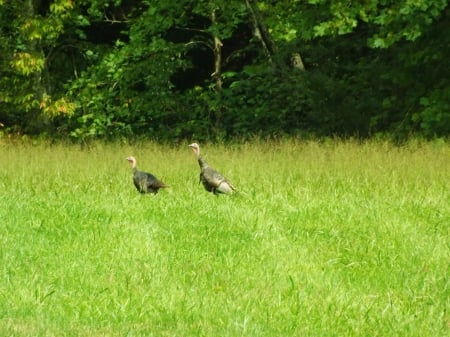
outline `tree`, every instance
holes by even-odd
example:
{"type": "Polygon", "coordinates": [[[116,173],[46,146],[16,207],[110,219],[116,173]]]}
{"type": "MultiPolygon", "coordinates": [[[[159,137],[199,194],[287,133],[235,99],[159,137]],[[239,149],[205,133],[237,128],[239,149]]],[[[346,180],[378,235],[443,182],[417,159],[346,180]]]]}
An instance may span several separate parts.
{"type": "Polygon", "coordinates": [[[210,134],[220,127],[223,111],[220,100],[224,78],[229,70],[239,66],[239,61],[246,57],[246,41],[238,40],[234,34],[245,34],[245,19],[247,12],[245,5],[239,1],[200,1],[184,0],[175,4],[161,1],[147,2],[138,16],[130,20],[127,31],[127,40],[118,40],[113,50],[98,63],[87,69],[70,87],[69,96],[78,100],[80,108],[72,119],[73,136],[88,134],[93,136],[121,132],[136,134],[150,133],[156,138],[173,137],[184,137],[196,134],[210,134]],[[96,97],[89,94],[92,89],[96,92],[96,97]]]}
{"type": "Polygon", "coordinates": [[[59,114],[69,114],[73,112],[74,106],[65,99],[61,87],[56,87],[52,80],[52,75],[49,69],[58,45],[58,40],[64,30],[64,25],[70,14],[73,7],[71,0],[60,0],[50,4],[42,3],[29,0],[25,1],[11,1],[0,4],[0,22],[2,30],[2,58],[1,62],[2,76],[0,83],[2,90],[0,96],[0,102],[4,104],[6,109],[2,111],[1,117],[7,124],[12,123],[23,124],[19,121],[27,121],[28,126],[40,129],[47,118],[59,114]]]}
{"type": "Polygon", "coordinates": [[[253,134],[259,135],[312,133],[369,136],[379,132],[409,133],[418,132],[430,137],[449,134],[449,69],[445,66],[450,44],[446,28],[449,17],[448,1],[371,0],[360,2],[337,0],[260,1],[256,0],[201,0],[159,1],[81,0],[25,1],[12,0],[0,3],[1,50],[0,77],[0,122],[27,132],[56,132],[77,138],[135,136],[145,135],[160,139],[244,137],[253,134]]]}
{"type": "Polygon", "coordinates": [[[264,0],[258,3],[264,10],[266,20],[272,31],[272,35],[277,44],[286,45],[289,50],[300,48],[306,61],[309,94],[312,114],[306,124],[323,125],[326,133],[356,132],[369,135],[376,132],[389,130],[402,133],[416,131],[429,135],[448,135],[450,131],[449,124],[448,84],[449,72],[444,55],[448,55],[450,43],[444,26],[449,19],[448,0],[394,1],[373,0],[361,2],[311,0],[290,2],[282,1],[273,4],[264,0]],[[334,129],[327,128],[334,125],[334,129]]]}

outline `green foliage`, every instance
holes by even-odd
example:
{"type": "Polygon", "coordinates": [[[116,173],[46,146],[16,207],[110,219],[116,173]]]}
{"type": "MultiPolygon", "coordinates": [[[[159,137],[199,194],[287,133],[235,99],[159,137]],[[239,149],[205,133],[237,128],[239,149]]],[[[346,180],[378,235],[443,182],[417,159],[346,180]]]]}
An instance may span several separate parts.
{"type": "Polygon", "coordinates": [[[15,125],[20,127],[21,131],[31,132],[42,131],[49,128],[49,123],[48,119],[60,114],[73,114],[74,105],[63,97],[62,85],[51,81],[54,77],[50,69],[50,64],[56,60],[58,53],[55,49],[59,47],[60,38],[64,33],[64,26],[70,18],[73,7],[73,1],[61,0],[50,4],[43,4],[31,2],[13,1],[0,5],[0,23],[2,34],[2,40],[7,41],[3,46],[0,66],[2,74],[0,85],[3,88],[0,93],[0,103],[5,104],[0,114],[0,119],[4,120],[6,125],[15,125]]]}
{"type": "Polygon", "coordinates": [[[302,72],[279,66],[269,65],[246,66],[239,76],[235,75],[228,88],[223,90],[221,101],[224,110],[221,123],[227,134],[231,136],[245,137],[252,134],[259,134],[263,136],[278,135],[282,133],[289,134],[295,134],[301,129],[307,129],[305,122],[305,115],[309,108],[306,92],[306,84],[302,72]]]}
{"type": "Polygon", "coordinates": [[[420,112],[413,115],[412,118],[414,122],[420,123],[420,127],[423,131],[424,134],[430,137],[437,136],[444,136],[450,134],[450,87],[443,87],[430,92],[428,96],[425,96],[420,99],[420,103],[423,108],[420,112]]]}
{"type": "Polygon", "coordinates": [[[113,137],[119,135],[129,135],[131,131],[139,133],[145,131],[151,133],[158,129],[157,125],[152,126],[150,120],[155,119],[157,124],[161,123],[160,117],[169,118],[176,113],[177,102],[171,92],[170,75],[176,69],[183,66],[183,61],[179,59],[181,54],[178,47],[156,36],[161,28],[159,20],[154,20],[149,9],[130,29],[130,43],[126,44],[120,41],[100,59],[100,62],[95,62],[68,86],[68,94],[79,106],[78,111],[72,118],[70,129],[74,129],[72,136],[79,138],[100,136],[113,137]],[[146,21],[154,22],[153,31],[142,23],[146,21]]]}
{"type": "Polygon", "coordinates": [[[118,42],[115,48],[105,55],[102,60],[91,67],[70,85],[69,94],[79,105],[78,113],[72,118],[73,124],[68,128],[75,129],[71,135],[78,138],[99,136],[136,135],[146,134],[159,139],[177,137],[186,137],[211,131],[211,126],[204,128],[200,125],[203,118],[215,109],[212,103],[214,99],[210,100],[203,94],[197,103],[191,100],[198,95],[195,89],[182,95],[172,83],[172,78],[178,72],[189,70],[192,65],[187,57],[191,53],[205,47],[212,48],[212,34],[220,34],[221,38],[229,38],[238,23],[244,7],[238,2],[232,2],[226,6],[219,8],[221,12],[233,13],[231,21],[221,22],[221,15],[216,23],[207,27],[199,26],[203,21],[208,22],[211,9],[216,6],[209,2],[197,2],[185,1],[183,6],[174,7],[164,3],[152,5],[129,25],[129,42],[118,42]],[[192,17],[185,15],[188,7],[191,14],[200,16],[199,22],[191,23],[192,17]],[[177,28],[173,36],[167,36],[168,31],[177,28]],[[204,99],[208,100],[206,106],[200,102],[204,99]],[[192,33],[186,40],[185,33],[192,33]],[[92,90],[97,93],[93,97],[92,90]]]}
{"type": "Polygon", "coordinates": [[[450,133],[448,112],[449,70],[446,66],[450,43],[447,31],[450,11],[447,0],[393,1],[375,0],[355,2],[337,0],[281,1],[194,0],[125,2],[119,0],[26,2],[15,0],[0,3],[0,104],[0,121],[11,131],[68,135],[76,139],[106,138],[143,136],[164,140],[189,138],[206,139],[221,139],[259,135],[315,133],[321,135],[357,135],[365,137],[388,131],[402,137],[416,132],[426,137],[446,136],[450,133]],[[306,71],[293,68],[291,60],[293,54],[301,55],[306,71]]]}
{"type": "Polygon", "coordinates": [[[355,2],[349,3],[345,1],[332,1],[328,6],[328,2],[320,1],[309,1],[314,5],[316,10],[325,12],[327,19],[322,22],[315,24],[314,29],[315,36],[326,36],[347,34],[353,32],[356,27],[362,23],[374,25],[375,29],[372,36],[367,36],[369,45],[376,48],[388,48],[393,44],[401,40],[414,41],[423,35],[434,21],[439,18],[442,13],[448,5],[447,0],[431,0],[409,1],[408,0],[396,1],[392,0],[388,1],[370,0],[372,1],[355,2]]]}

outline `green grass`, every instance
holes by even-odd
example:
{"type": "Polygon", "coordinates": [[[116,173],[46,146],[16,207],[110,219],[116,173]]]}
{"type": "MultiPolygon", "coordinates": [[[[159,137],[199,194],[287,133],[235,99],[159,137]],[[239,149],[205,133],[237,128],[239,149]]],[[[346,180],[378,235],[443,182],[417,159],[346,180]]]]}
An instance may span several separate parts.
{"type": "Polygon", "coordinates": [[[169,147],[150,143],[138,145],[96,145],[88,149],[59,145],[0,145],[0,336],[365,336],[450,336],[450,291],[449,278],[450,248],[450,148],[449,144],[412,142],[401,147],[382,142],[306,142],[294,141],[256,142],[226,146],[206,145],[201,149],[209,163],[228,177],[242,192],[232,197],[210,195],[198,183],[199,168],[187,145],[169,147]],[[131,182],[131,170],[124,158],[135,154],[140,169],[154,173],[171,187],[155,196],[138,194],[131,182]]]}

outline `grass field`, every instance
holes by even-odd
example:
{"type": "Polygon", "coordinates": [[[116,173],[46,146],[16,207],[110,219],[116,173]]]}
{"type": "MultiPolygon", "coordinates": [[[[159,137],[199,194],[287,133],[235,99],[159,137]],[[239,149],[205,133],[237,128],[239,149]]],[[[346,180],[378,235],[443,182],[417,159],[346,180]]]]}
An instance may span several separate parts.
{"type": "Polygon", "coordinates": [[[450,145],[445,143],[412,142],[399,147],[380,141],[361,143],[354,141],[304,142],[298,141],[257,142],[227,145],[205,145],[202,149],[205,159],[234,183],[241,192],[231,197],[210,195],[198,183],[199,168],[187,144],[172,147],[148,143],[137,145],[96,145],[84,150],[74,146],[0,144],[0,336],[326,336],[397,336],[437,337],[450,335],[450,145]],[[140,169],[154,173],[171,187],[155,196],[138,194],[131,182],[131,169],[124,158],[135,154],[140,169]]]}

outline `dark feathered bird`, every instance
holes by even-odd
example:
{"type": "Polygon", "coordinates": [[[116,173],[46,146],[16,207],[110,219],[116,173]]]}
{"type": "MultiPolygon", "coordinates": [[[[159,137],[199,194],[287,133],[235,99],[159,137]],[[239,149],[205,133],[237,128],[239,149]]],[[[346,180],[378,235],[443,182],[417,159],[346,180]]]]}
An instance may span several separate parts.
{"type": "Polygon", "coordinates": [[[164,188],[169,187],[164,184],[161,180],[157,179],[153,174],[145,172],[140,171],[137,169],[135,157],[131,156],[126,158],[126,159],[131,165],[133,172],[133,182],[137,190],[141,193],[151,193],[156,194],[160,188],[164,188]]]}
{"type": "Polygon", "coordinates": [[[236,190],[232,183],[228,180],[222,175],[207,164],[205,160],[201,157],[199,145],[197,143],[193,143],[189,145],[189,146],[193,151],[198,161],[201,170],[200,175],[200,181],[203,185],[206,190],[215,194],[232,194],[236,190]]]}

